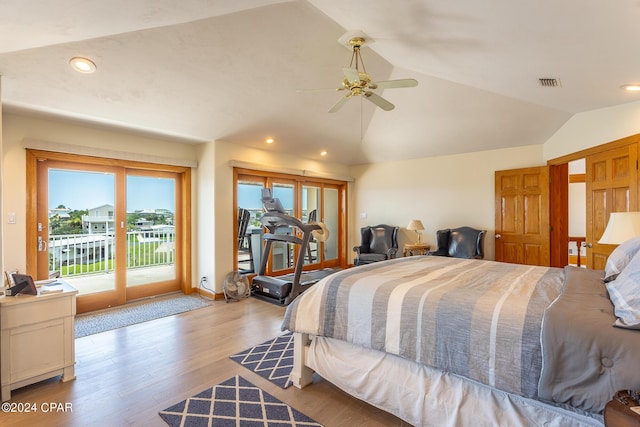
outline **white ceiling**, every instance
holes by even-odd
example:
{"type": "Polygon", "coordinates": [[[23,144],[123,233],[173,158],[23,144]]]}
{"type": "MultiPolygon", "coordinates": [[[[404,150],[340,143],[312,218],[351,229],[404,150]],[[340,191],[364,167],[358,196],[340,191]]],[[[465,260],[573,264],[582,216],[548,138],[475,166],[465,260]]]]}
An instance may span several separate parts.
{"type": "Polygon", "coordinates": [[[0,69],[4,109],[10,112],[47,114],[167,136],[187,143],[220,140],[320,159],[319,151],[327,149],[326,161],[355,164],[404,159],[543,143],[575,113],[635,101],[640,96],[621,91],[622,84],[640,81],[640,56],[636,44],[640,37],[640,2],[636,0],[540,0],[527,2],[508,0],[293,0],[180,0],[0,0],[0,69]],[[362,54],[367,70],[374,80],[414,78],[420,83],[416,88],[388,89],[377,92],[397,106],[389,113],[358,97],[352,99],[336,114],[326,112],[345,92],[297,92],[301,89],[338,87],[342,79],[341,67],[348,66],[352,52],[338,40],[348,33],[362,31],[368,38],[362,54]],[[72,71],[67,62],[74,56],[92,57],[98,68],[95,74],[83,75],[72,71]],[[538,78],[559,78],[560,88],[540,87],[538,78]],[[276,143],[266,146],[265,137],[275,137],[276,143]]]}

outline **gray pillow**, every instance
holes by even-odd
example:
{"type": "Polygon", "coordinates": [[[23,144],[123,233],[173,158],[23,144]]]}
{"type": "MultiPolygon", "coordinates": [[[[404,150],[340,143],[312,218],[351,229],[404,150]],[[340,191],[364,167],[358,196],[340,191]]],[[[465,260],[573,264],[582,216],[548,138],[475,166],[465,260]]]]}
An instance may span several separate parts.
{"type": "Polygon", "coordinates": [[[614,306],[614,311],[617,318],[614,326],[631,329],[640,329],[640,253],[637,253],[631,260],[617,277],[615,280],[609,281],[606,285],[611,301],[614,306]]]}
{"type": "Polygon", "coordinates": [[[605,267],[605,271],[603,280],[605,283],[616,279],[616,278],[625,268],[640,249],[640,237],[636,237],[628,240],[619,245],[610,255],[607,260],[605,267]]]}

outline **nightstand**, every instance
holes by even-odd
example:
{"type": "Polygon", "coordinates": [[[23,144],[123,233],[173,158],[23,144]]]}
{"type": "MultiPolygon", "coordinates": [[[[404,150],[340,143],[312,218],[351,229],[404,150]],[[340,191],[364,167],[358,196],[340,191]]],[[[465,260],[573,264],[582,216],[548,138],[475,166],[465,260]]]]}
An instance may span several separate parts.
{"type": "Polygon", "coordinates": [[[418,244],[405,244],[404,246],[403,255],[404,257],[416,255],[426,255],[430,249],[430,245],[426,244],[416,243],[418,244]]]}
{"type": "Polygon", "coordinates": [[[76,309],[76,295],[79,291],[62,281],[62,292],[43,293],[41,287],[37,295],[0,296],[0,357],[1,401],[5,402],[10,400],[12,390],[60,375],[63,382],[75,379],[75,334],[74,329],[76,309]]]}

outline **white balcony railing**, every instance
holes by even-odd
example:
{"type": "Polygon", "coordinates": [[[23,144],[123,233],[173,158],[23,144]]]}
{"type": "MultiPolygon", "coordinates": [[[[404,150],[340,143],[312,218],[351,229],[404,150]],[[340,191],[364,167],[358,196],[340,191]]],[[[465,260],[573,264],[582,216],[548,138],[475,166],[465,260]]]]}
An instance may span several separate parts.
{"type": "MultiPolygon", "coordinates": [[[[114,271],[115,242],[115,237],[113,231],[105,234],[87,234],[49,235],[49,271],[59,271],[63,277],[114,271]]],[[[173,264],[175,259],[175,231],[170,227],[152,231],[131,231],[126,233],[126,244],[127,248],[126,265],[127,269],[165,265],[173,264]]]]}

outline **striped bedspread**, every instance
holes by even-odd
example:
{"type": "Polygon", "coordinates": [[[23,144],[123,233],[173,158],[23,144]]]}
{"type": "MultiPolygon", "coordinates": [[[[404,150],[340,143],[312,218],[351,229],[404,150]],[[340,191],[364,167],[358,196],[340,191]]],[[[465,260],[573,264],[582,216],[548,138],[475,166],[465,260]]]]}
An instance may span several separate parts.
{"type": "Polygon", "coordinates": [[[299,296],[287,309],[281,329],[340,339],[361,346],[390,353],[469,378],[509,392],[529,397],[536,397],[542,362],[540,339],[543,312],[560,294],[563,284],[563,269],[509,264],[479,260],[464,260],[445,257],[420,256],[397,259],[344,270],[327,277],[299,296]]]}

